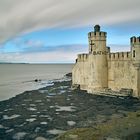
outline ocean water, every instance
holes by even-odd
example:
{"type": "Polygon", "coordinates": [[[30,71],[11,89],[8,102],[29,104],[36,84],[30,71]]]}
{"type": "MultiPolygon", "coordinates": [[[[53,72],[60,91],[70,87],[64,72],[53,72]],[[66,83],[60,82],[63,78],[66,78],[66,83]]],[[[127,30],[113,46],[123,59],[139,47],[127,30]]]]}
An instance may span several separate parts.
{"type": "Polygon", "coordinates": [[[31,90],[36,89],[47,86],[47,85],[51,80],[58,79],[62,78],[65,74],[71,72],[72,70],[73,65],[71,64],[0,64],[0,101],[8,99],[15,96],[16,95],[28,90],[28,91],[31,90]],[[33,81],[36,79],[40,79],[42,81],[37,82],[33,81]]]}

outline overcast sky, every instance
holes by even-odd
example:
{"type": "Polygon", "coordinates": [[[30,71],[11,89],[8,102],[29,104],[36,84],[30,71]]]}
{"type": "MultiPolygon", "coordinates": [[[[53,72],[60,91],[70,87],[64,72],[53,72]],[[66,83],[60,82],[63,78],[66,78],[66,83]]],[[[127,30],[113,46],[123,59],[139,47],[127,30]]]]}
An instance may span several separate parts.
{"type": "Polygon", "coordinates": [[[102,26],[102,30],[108,33],[107,43],[114,51],[129,50],[129,38],[134,35],[139,36],[140,34],[140,14],[140,0],[74,0],[20,0],[0,0],[0,62],[21,62],[44,63],[56,63],[54,62],[62,63],[73,62],[76,57],[77,53],[87,52],[88,48],[87,33],[92,30],[95,24],[99,24],[102,26]]]}

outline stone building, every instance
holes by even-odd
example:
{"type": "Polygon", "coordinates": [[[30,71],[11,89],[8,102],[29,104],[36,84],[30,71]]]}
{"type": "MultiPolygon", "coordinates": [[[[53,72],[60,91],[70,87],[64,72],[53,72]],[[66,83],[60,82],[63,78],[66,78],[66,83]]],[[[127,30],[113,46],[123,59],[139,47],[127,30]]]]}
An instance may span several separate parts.
{"type": "Polygon", "coordinates": [[[130,40],[131,50],[128,52],[118,52],[114,53],[110,52],[110,48],[106,46],[106,41],[107,33],[102,31],[100,31],[100,26],[95,24],[94,28],[94,32],[89,32],[88,34],[89,46],[89,53],[87,54],[78,54],[78,57],[72,71],[72,79],[73,85],[79,85],[81,90],[86,90],[90,93],[95,93],[95,91],[104,91],[108,90],[115,91],[131,91],[133,97],[140,97],[140,37],[131,37],[130,40]]]}

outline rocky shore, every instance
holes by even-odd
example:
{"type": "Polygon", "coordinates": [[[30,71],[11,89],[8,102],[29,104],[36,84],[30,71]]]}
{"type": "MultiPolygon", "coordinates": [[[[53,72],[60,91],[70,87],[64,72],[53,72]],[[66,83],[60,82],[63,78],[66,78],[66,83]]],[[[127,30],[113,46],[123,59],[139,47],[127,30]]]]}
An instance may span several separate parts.
{"type": "Polygon", "coordinates": [[[27,91],[12,98],[8,100],[0,102],[0,140],[18,140],[22,139],[31,140],[51,140],[55,139],[62,140],[67,140],[71,139],[78,140],[95,140],[93,139],[102,140],[113,140],[117,140],[122,138],[126,140],[132,140],[127,137],[130,133],[131,128],[133,133],[139,135],[140,129],[139,131],[140,113],[139,114],[140,106],[140,100],[132,98],[123,99],[125,98],[101,96],[96,95],[88,94],[84,91],[76,90],[71,90],[71,77],[60,80],[57,80],[46,87],[36,90],[31,91],[27,91]],[[120,124],[121,121],[122,126],[118,124],[120,124]]]}

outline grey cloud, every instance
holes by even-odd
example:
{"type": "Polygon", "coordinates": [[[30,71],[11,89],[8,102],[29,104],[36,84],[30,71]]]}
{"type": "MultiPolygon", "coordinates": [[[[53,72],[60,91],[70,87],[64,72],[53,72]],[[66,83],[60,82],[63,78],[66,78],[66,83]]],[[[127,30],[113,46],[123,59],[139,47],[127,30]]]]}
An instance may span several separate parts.
{"type": "Polygon", "coordinates": [[[25,39],[25,40],[20,37],[16,37],[18,38],[13,39],[11,43],[15,46],[20,47],[20,52],[24,53],[28,53],[43,52],[51,52],[55,51],[68,52],[66,51],[70,52],[74,52],[72,53],[78,52],[76,53],[83,52],[87,52],[88,48],[88,45],[86,44],[73,44],[57,45],[52,45],[50,46],[46,45],[46,41],[45,43],[44,41],[35,39],[36,40],[30,39],[25,39]]]}
{"type": "Polygon", "coordinates": [[[66,28],[75,27],[79,27],[92,25],[98,23],[106,25],[111,25],[126,24],[131,22],[133,25],[133,22],[138,23],[140,23],[139,12],[140,14],[140,7],[139,9],[140,1],[138,0],[109,0],[105,1],[101,0],[76,0],[78,1],[72,0],[41,0],[37,1],[33,0],[0,0],[0,20],[1,18],[0,25],[0,42],[4,42],[7,40],[19,35],[27,33],[32,31],[36,31],[45,28],[47,29],[57,27],[66,28]]]}
{"type": "Polygon", "coordinates": [[[63,62],[68,63],[74,62],[76,58],[78,53],[84,53],[88,51],[88,46],[86,45],[79,44],[75,44],[71,45],[67,45],[44,47],[46,46],[42,47],[38,48],[39,47],[28,47],[24,48],[22,52],[15,52],[7,53],[1,52],[0,55],[0,62],[22,62],[39,63],[59,63],[63,62]]]}
{"type": "MultiPolygon", "coordinates": [[[[0,62],[21,62],[38,63],[57,63],[66,62],[66,63],[70,62],[70,63],[75,61],[76,58],[78,53],[84,53],[88,51],[88,46],[84,45],[66,45],[62,46],[57,47],[55,46],[54,45],[55,50],[54,48],[53,50],[51,46],[50,49],[51,50],[44,48],[43,49],[38,51],[34,50],[36,49],[30,48],[30,50],[17,53],[0,53],[0,62]]],[[[119,51],[128,51],[130,50],[130,46],[128,45],[123,45],[113,44],[108,45],[111,47],[111,52],[117,52],[119,48],[119,51]]]]}
{"type": "Polygon", "coordinates": [[[22,52],[27,53],[44,52],[55,52],[53,51],[62,52],[70,52],[77,53],[86,52],[88,51],[88,47],[87,45],[79,44],[73,44],[69,45],[65,44],[67,45],[52,46],[47,46],[43,45],[40,47],[35,47],[33,46],[29,47],[25,47],[22,52]]]}

